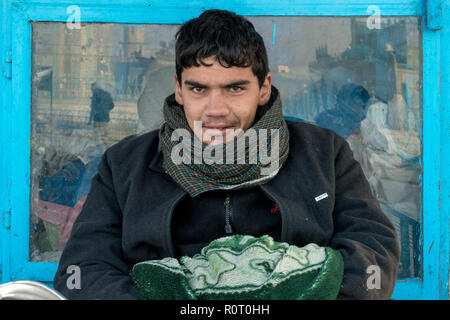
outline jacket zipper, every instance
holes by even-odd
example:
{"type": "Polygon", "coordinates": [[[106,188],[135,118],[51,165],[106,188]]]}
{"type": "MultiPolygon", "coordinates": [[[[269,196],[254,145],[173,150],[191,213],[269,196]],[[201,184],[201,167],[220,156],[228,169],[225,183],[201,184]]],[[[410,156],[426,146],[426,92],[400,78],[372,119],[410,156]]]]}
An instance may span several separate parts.
{"type": "Polygon", "coordinates": [[[232,228],[230,223],[230,219],[232,215],[232,212],[231,199],[230,195],[227,195],[224,203],[225,209],[225,231],[227,234],[231,234],[233,233],[232,228]]]}
{"type": "Polygon", "coordinates": [[[169,254],[169,256],[174,258],[176,257],[175,252],[175,248],[173,242],[172,243],[171,225],[173,213],[176,206],[186,195],[186,192],[180,192],[174,199],[169,209],[169,214],[167,215],[166,226],[167,233],[166,234],[166,249],[169,254]]]}

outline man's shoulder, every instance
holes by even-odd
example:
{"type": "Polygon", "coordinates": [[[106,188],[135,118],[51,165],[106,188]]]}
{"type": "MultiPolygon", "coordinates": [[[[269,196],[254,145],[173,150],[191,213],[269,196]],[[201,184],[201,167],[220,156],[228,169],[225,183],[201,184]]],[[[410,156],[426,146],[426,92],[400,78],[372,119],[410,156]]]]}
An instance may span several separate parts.
{"type": "Polygon", "coordinates": [[[311,143],[315,144],[326,143],[335,143],[336,139],[337,140],[341,141],[345,139],[339,135],[335,132],[327,128],[321,127],[313,123],[300,121],[286,120],[291,140],[299,143],[301,142],[311,144],[311,143]]]}
{"type": "Polygon", "coordinates": [[[114,162],[122,162],[126,160],[131,161],[138,159],[148,161],[157,153],[158,149],[159,139],[158,130],[152,130],[152,131],[131,135],[124,138],[118,142],[107,149],[105,153],[110,160],[114,162]]]}
{"type": "Polygon", "coordinates": [[[151,144],[153,141],[157,142],[158,140],[158,135],[159,129],[158,129],[150,131],[144,132],[143,132],[131,135],[126,137],[122,139],[112,146],[111,147],[110,149],[115,149],[132,148],[139,145],[151,144]]]}

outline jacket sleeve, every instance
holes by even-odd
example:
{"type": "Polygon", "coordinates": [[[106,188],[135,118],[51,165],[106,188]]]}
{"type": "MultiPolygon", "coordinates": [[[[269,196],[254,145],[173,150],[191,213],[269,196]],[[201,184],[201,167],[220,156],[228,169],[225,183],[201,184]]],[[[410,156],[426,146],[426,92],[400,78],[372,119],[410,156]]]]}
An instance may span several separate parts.
{"type": "Polygon", "coordinates": [[[111,171],[107,159],[106,152],[103,156],[98,168],[98,173],[93,177],[90,190],[83,208],[74,225],[70,237],[62,254],[54,280],[54,288],[60,292],[69,299],[140,299],[139,292],[129,276],[129,267],[122,257],[122,212],[117,201],[112,181],[111,171]],[[74,274],[71,266],[77,266],[79,271],[80,288],[66,285],[74,280],[69,278],[74,274]]]}
{"type": "Polygon", "coordinates": [[[390,220],[381,210],[377,199],[373,196],[368,182],[359,163],[354,159],[353,154],[347,142],[341,137],[337,135],[335,166],[335,182],[334,237],[330,246],[341,251],[344,261],[344,277],[338,299],[389,299],[393,292],[396,281],[400,255],[400,248],[396,232],[390,220]]]}

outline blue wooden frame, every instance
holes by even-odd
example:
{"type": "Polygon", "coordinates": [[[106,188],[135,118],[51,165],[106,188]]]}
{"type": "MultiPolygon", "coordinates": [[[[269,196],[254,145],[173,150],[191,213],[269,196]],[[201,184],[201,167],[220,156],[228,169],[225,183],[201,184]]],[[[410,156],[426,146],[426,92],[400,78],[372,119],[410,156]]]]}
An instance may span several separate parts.
{"type": "MultiPolygon", "coordinates": [[[[450,87],[450,6],[447,2],[436,0],[399,0],[395,1],[329,0],[268,1],[264,0],[196,0],[185,2],[170,0],[123,0],[117,3],[106,0],[81,0],[74,3],[81,8],[81,22],[146,23],[181,23],[200,14],[204,9],[215,8],[228,9],[247,16],[262,15],[303,16],[366,16],[371,14],[366,11],[369,5],[379,5],[381,15],[392,16],[421,16],[423,23],[423,128],[422,136],[423,146],[423,205],[421,249],[422,277],[397,281],[393,299],[448,299],[449,257],[450,177],[450,105],[450,87]]],[[[63,0],[19,1],[3,0],[0,9],[0,56],[3,67],[0,97],[2,104],[0,111],[0,216],[0,258],[1,282],[23,279],[36,280],[50,284],[56,269],[57,263],[29,262],[30,162],[31,96],[31,21],[68,21],[67,7],[74,4],[73,0],[63,0]]]]}

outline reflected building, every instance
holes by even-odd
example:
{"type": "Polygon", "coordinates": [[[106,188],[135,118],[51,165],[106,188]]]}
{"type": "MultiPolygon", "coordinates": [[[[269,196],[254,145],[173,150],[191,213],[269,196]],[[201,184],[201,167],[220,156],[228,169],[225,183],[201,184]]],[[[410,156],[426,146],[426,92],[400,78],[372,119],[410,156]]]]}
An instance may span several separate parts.
{"type": "MultiPolygon", "coordinates": [[[[65,23],[52,23],[40,22],[32,24],[32,132],[31,136],[32,156],[31,162],[32,172],[31,186],[32,210],[30,217],[30,251],[32,261],[57,261],[69,234],[72,223],[81,210],[101,156],[105,149],[127,136],[138,134],[151,129],[142,118],[157,118],[157,109],[162,111],[163,99],[159,96],[165,92],[159,89],[158,96],[152,98],[160,101],[148,108],[149,87],[162,84],[167,85],[167,90],[173,90],[173,79],[170,87],[161,74],[155,79],[155,66],[174,66],[174,35],[177,29],[177,25],[130,25],[85,23],[78,29],[67,29],[65,23]],[[91,88],[93,83],[101,84],[106,96],[111,96],[114,106],[106,122],[90,124],[93,92],[91,88]]],[[[166,74],[165,78],[173,77],[173,72],[166,74]]]]}
{"type": "MultiPolygon", "coordinates": [[[[365,19],[352,18],[349,26],[351,38],[347,49],[341,52],[330,53],[326,43],[315,48],[315,60],[308,63],[311,82],[300,89],[298,93],[290,97],[287,103],[287,118],[295,120],[319,124],[335,131],[345,137],[353,150],[355,157],[361,164],[374,194],[380,202],[383,210],[393,221],[402,242],[402,262],[400,268],[400,277],[416,277],[420,271],[418,257],[419,253],[420,217],[422,205],[420,185],[421,170],[420,161],[422,152],[420,140],[421,114],[420,94],[421,72],[420,38],[418,26],[403,19],[395,18],[382,18],[381,29],[368,29],[365,19]],[[348,113],[336,109],[341,89],[350,84],[359,85],[369,92],[370,98],[366,119],[360,119],[360,124],[350,136],[347,131],[353,124],[348,113]],[[323,122],[327,113],[335,118],[328,123],[323,122]]],[[[349,105],[348,112],[352,109],[349,105]]]]}

